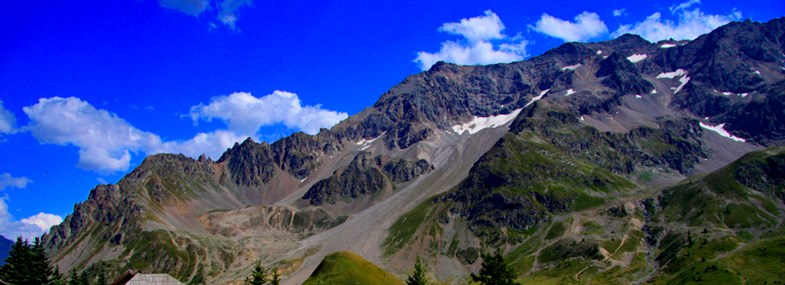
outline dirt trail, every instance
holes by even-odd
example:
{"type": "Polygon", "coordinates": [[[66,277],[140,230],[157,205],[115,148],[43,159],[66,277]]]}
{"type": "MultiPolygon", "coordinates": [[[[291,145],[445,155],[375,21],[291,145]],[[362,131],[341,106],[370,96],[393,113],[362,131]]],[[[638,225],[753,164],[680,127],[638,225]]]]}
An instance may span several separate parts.
{"type": "MultiPolygon", "coordinates": [[[[624,245],[628,238],[628,233],[625,233],[622,240],[615,250],[611,253],[610,253],[606,256],[605,256],[601,262],[605,262],[606,261],[616,254],[622,247],[624,245]]],[[[587,270],[593,266],[594,265],[589,265],[575,274],[574,279],[579,282],[580,282],[580,275],[587,270]]]]}

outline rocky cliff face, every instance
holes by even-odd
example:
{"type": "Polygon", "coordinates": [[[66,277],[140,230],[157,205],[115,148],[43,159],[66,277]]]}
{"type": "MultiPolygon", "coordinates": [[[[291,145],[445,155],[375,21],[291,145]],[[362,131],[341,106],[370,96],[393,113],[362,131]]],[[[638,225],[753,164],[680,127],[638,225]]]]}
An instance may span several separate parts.
{"type": "MultiPolygon", "coordinates": [[[[568,43],[526,61],[484,66],[459,66],[442,62],[407,78],[387,92],[372,106],[316,136],[297,133],[270,144],[247,140],[230,148],[218,161],[163,154],[150,157],[115,185],[99,185],[64,221],[43,238],[48,250],[63,269],[130,269],[171,273],[181,280],[217,284],[241,280],[256,261],[286,269],[287,283],[303,282],[321,258],[333,251],[349,249],[400,274],[407,270],[414,252],[444,265],[434,269],[438,278],[464,274],[476,267],[480,248],[500,247],[515,260],[518,271],[532,277],[566,274],[580,282],[584,273],[609,282],[632,283],[655,279],[675,257],[666,255],[673,241],[688,238],[694,232],[674,223],[694,217],[675,206],[673,184],[686,177],[722,168],[748,152],[785,143],[785,18],[764,23],[734,22],[689,42],[650,43],[632,34],[601,43],[568,43]],[[611,263],[636,272],[625,277],[611,276],[614,270],[599,265],[611,263]]],[[[737,194],[746,197],[774,197],[782,201],[780,157],[775,155],[732,170],[739,184],[768,196],[737,194]]],[[[732,227],[760,226],[781,227],[781,205],[760,200],[731,203],[725,201],[730,212],[753,212],[765,222],[726,221],[711,224],[732,227]],[[761,212],[750,210],[752,206],[767,208],[761,212]]],[[[697,192],[712,198],[717,192],[697,192]]],[[[756,230],[750,242],[762,237],[756,230]]],[[[738,230],[733,238],[746,239],[738,230]]]]}
{"type": "Polygon", "coordinates": [[[393,188],[395,184],[406,182],[431,171],[432,167],[426,160],[421,159],[414,162],[398,159],[392,159],[385,162],[382,156],[371,157],[371,152],[360,151],[348,166],[336,172],[328,178],[315,183],[305,194],[302,198],[309,200],[310,204],[318,206],[327,203],[334,204],[340,201],[348,203],[362,196],[377,194],[384,190],[393,188]]]}

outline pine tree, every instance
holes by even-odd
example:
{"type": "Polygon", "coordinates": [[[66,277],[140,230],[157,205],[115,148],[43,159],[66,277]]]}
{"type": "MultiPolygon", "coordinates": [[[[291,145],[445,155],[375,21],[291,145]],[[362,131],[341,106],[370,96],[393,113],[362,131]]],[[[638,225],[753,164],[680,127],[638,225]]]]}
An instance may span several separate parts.
{"type": "Polygon", "coordinates": [[[504,260],[503,256],[497,251],[495,255],[483,254],[483,260],[482,267],[478,276],[472,273],[471,277],[473,281],[486,285],[520,285],[513,280],[517,277],[515,273],[504,260]]]}
{"type": "Polygon", "coordinates": [[[427,271],[427,267],[422,263],[421,258],[417,255],[413,273],[409,276],[406,282],[407,285],[427,285],[428,283],[427,271]]]}
{"type": "Polygon", "coordinates": [[[60,271],[59,266],[55,266],[53,269],[53,272],[49,282],[48,285],[66,285],[66,282],[61,272],[60,271]]]}
{"type": "Polygon", "coordinates": [[[97,285],[108,285],[108,283],[105,271],[103,268],[101,268],[98,274],[98,278],[96,284],[97,285]]]}
{"type": "Polygon", "coordinates": [[[68,285],[81,285],[84,283],[80,283],[82,280],[82,278],[75,268],[72,268],[69,274],[69,278],[68,285]]]}
{"type": "Polygon", "coordinates": [[[0,267],[0,279],[10,284],[26,285],[31,284],[39,285],[44,284],[58,284],[50,281],[61,282],[62,278],[58,281],[59,272],[51,265],[39,238],[35,238],[34,242],[31,246],[27,241],[18,236],[16,243],[12,247],[6,260],[6,264],[0,267]]]}
{"type": "Polygon", "coordinates": [[[6,260],[6,264],[0,268],[0,279],[10,284],[30,284],[26,275],[31,265],[31,254],[28,242],[20,237],[18,237],[15,243],[12,247],[6,260]]]}
{"type": "Polygon", "coordinates": [[[78,275],[77,281],[78,285],[89,285],[88,276],[87,272],[82,272],[82,273],[78,275]]]}
{"type": "Polygon", "coordinates": [[[246,284],[255,285],[262,285],[266,284],[268,280],[267,279],[266,270],[261,266],[260,262],[257,262],[257,263],[252,274],[249,278],[246,278],[246,284]]]}
{"type": "Polygon", "coordinates": [[[53,273],[54,269],[51,265],[49,261],[48,257],[39,238],[36,237],[30,250],[31,260],[31,267],[29,273],[32,280],[36,284],[45,284],[49,283],[49,278],[53,273]]]}
{"type": "Polygon", "coordinates": [[[269,280],[269,284],[272,285],[280,285],[280,276],[278,270],[278,268],[274,268],[270,271],[272,271],[271,275],[271,279],[269,280]]]}

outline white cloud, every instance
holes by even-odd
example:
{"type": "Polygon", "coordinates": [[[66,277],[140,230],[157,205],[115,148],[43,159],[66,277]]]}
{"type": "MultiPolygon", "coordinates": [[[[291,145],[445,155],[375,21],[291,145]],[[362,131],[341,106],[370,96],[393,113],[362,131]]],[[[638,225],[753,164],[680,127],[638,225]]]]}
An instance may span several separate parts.
{"type": "Polygon", "coordinates": [[[25,218],[20,221],[15,220],[12,215],[8,212],[8,207],[6,203],[8,197],[3,195],[0,199],[0,234],[9,239],[14,240],[18,236],[31,241],[36,237],[39,237],[47,231],[48,231],[51,226],[62,222],[62,217],[56,215],[44,213],[40,213],[30,217],[25,218]]]}
{"type": "Polygon", "coordinates": [[[702,2],[699,0],[689,0],[689,1],[678,4],[679,5],[672,6],[669,8],[670,12],[675,14],[676,12],[681,10],[685,10],[696,4],[700,4],[702,2]]]}
{"type": "Polygon", "coordinates": [[[8,173],[0,174],[0,191],[10,187],[19,188],[24,188],[33,181],[25,177],[14,177],[8,173]]]}
{"type": "Polygon", "coordinates": [[[219,20],[223,23],[228,26],[232,29],[235,29],[235,22],[237,21],[239,8],[245,5],[252,5],[252,0],[225,0],[220,3],[220,9],[218,15],[219,20]]]}
{"type": "Polygon", "coordinates": [[[612,33],[612,37],[617,37],[626,33],[637,34],[646,39],[652,42],[669,39],[683,40],[685,39],[692,40],[725,24],[732,21],[741,19],[741,13],[737,11],[733,11],[727,15],[709,15],[705,14],[699,9],[687,10],[690,6],[701,3],[699,1],[690,1],[678,5],[670,9],[679,19],[675,22],[667,19],[663,19],[661,13],[657,12],[647,17],[644,21],[629,25],[621,25],[616,31],[612,33]]]}
{"type": "Polygon", "coordinates": [[[233,146],[235,142],[240,142],[253,135],[238,135],[231,131],[219,130],[208,133],[199,133],[192,138],[186,141],[176,141],[163,143],[160,148],[152,151],[156,153],[180,153],[195,158],[203,154],[214,159],[219,158],[229,147],[233,146]]]}
{"type": "Polygon", "coordinates": [[[46,232],[53,226],[62,223],[63,218],[58,215],[51,214],[47,213],[40,212],[37,214],[27,218],[21,219],[21,223],[29,225],[34,225],[41,229],[42,232],[46,232]]]}
{"type": "MultiPolygon", "coordinates": [[[[54,225],[62,222],[62,217],[56,215],[45,213],[39,213],[31,217],[25,218],[20,221],[16,221],[8,211],[8,207],[6,203],[8,199],[7,195],[0,196],[0,234],[12,240],[18,236],[31,240],[41,235],[54,225]]],[[[8,173],[4,173],[0,175],[0,191],[10,187],[19,188],[24,188],[33,181],[24,177],[13,177],[8,173]]]]}
{"type": "Polygon", "coordinates": [[[526,49],[528,42],[518,37],[507,40],[507,36],[502,33],[505,27],[499,17],[490,10],[486,10],[483,16],[462,19],[458,22],[445,23],[437,30],[462,37],[464,41],[446,41],[442,43],[439,51],[435,53],[420,51],[414,60],[422,70],[427,70],[438,61],[442,61],[465,65],[503,63],[521,60],[528,56],[526,49]],[[490,40],[506,40],[508,41],[495,46],[490,40]]]}
{"type": "MultiPolygon", "coordinates": [[[[203,153],[216,160],[226,149],[250,136],[256,138],[260,127],[269,125],[282,124],[289,128],[303,131],[314,135],[321,128],[328,128],[348,117],[346,113],[322,109],[319,105],[302,106],[296,94],[283,91],[276,91],[269,95],[257,98],[248,93],[234,93],[228,96],[213,97],[209,105],[200,104],[191,108],[190,116],[194,121],[218,119],[226,123],[228,128],[209,132],[201,132],[187,140],[164,141],[156,134],[138,129],[117,115],[106,110],[96,108],[87,102],[75,97],[63,98],[57,97],[40,99],[37,104],[22,108],[31,121],[25,128],[42,144],[71,145],[79,148],[79,167],[101,173],[109,173],[128,170],[133,155],[142,154],[148,155],[159,153],[181,153],[196,158],[203,153]]],[[[3,174],[0,181],[12,185],[21,185],[22,180],[3,174]]]]}
{"type": "Polygon", "coordinates": [[[547,14],[543,13],[541,17],[532,28],[534,30],[552,37],[559,38],[566,42],[573,41],[585,41],[608,33],[608,28],[596,13],[585,11],[574,18],[574,22],[560,19],[547,14]]]}
{"type": "Polygon", "coordinates": [[[16,119],[13,113],[8,110],[4,108],[2,99],[0,102],[0,134],[10,134],[16,132],[16,119]]]}
{"type": "Polygon", "coordinates": [[[157,135],[139,130],[118,116],[105,110],[97,109],[87,102],[75,97],[64,98],[58,97],[40,99],[37,104],[23,108],[31,122],[28,128],[36,139],[42,143],[62,145],[74,145],[79,147],[79,167],[102,172],[110,172],[128,169],[131,157],[131,152],[137,152],[155,148],[162,143],[157,135]]]}
{"type": "Polygon", "coordinates": [[[297,94],[276,90],[271,94],[261,97],[256,97],[249,93],[243,92],[236,92],[226,96],[213,97],[208,105],[201,104],[191,107],[190,116],[196,125],[200,120],[209,121],[216,119],[220,120],[227,124],[229,130],[239,134],[255,134],[260,127],[278,124],[282,124],[289,128],[301,130],[307,134],[316,134],[320,128],[329,128],[349,116],[345,113],[322,109],[319,105],[312,106],[310,105],[302,106],[297,94]]]}
{"type": "Polygon", "coordinates": [[[207,9],[209,6],[209,0],[160,0],[159,2],[160,6],[177,10],[184,13],[194,16],[197,16],[207,9]]]}
{"type": "Polygon", "coordinates": [[[626,15],[626,9],[624,8],[620,9],[614,9],[612,12],[613,16],[618,17],[625,15],[626,15]]]}
{"type": "Polygon", "coordinates": [[[459,35],[472,42],[482,41],[496,39],[501,39],[505,37],[502,33],[502,31],[505,27],[498,16],[490,10],[486,10],[483,16],[462,19],[458,22],[444,23],[438,30],[456,35],[459,35]]]}

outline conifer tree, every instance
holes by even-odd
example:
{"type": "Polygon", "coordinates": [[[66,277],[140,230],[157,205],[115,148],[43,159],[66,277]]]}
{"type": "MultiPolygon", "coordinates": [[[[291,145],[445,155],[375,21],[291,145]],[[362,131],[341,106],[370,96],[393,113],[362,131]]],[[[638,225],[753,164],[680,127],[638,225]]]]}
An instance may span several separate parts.
{"type": "Polygon", "coordinates": [[[10,284],[24,285],[31,284],[39,285],[44,284],[54,284],[50,281],[58,282],[56,275],[60,273],[51,265],[39,238],[35,238],[34,242],[31,246],[28,241],[18,237],[16,242],[12,247],[6,260],[6,264],[0,267],[0,279],[10,284]]]}
{"type": "Polygon", "coordinates": [[[408,278],[406,282],[407,285],[427,285],[428,283],[427,271],[427,267],[423,264],[421,258],[417,255],[416,259],[413,272],[408,278]]]}
{"type": "Polygon", "coordinates": [[[257,263],[252,274],[249,278],[246,278],[246,284],[255,285],[262,285],[266,284],[268,280],[267,277],[266,270],[261,266],[260,262],[257,262],[257,263]]]}
{"type": "Polygon", "coordinates": [[[472,273],[471,277],[473,281],[486,285],[520,285],[513,280],[517,277],[515,273],[508,265],[499,251],[497,251],[495,255],[483,254],[483,260],[482,267],[478,276],[472,273]]]}
{"type": "Polygon", "coordinates": [[[69,280],[67,284],[70,285],[79,285],[78,282],[79,275],[78,274],[75,269],[73,267],[69,273],[69,280]]]}
{"type": "Polygon", "coordinates": [[[269,284],[272,285],[280,285],[280,276],[278,270],[278,268],[274,268],[270,271],[272,271],[270,281],[269,279],[269,284]]]}
{"type": "Polygon", "coordinates": [[[102,267],[99,272],[98,277],[96,284],[97,285],[108,285],[108,283],[105,271],[102,267]]]}

